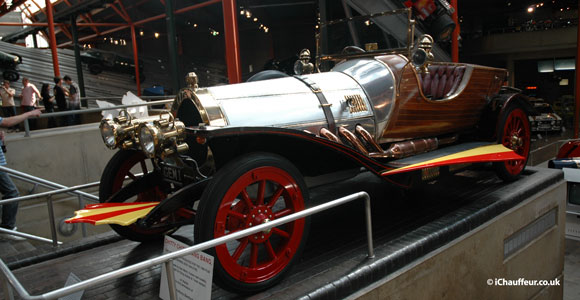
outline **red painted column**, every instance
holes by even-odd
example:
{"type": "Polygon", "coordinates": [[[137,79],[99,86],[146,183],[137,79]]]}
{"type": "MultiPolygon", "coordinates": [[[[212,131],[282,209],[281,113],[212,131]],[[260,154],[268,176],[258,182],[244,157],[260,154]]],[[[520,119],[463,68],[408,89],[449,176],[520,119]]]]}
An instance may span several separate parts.
{"type": "Polygon", "coordinates": [[[228,76],[230,84],[241,82],[241,65],[239,49],[238,24],[237,23],[237,6],[235,0],[222,0],[222,5],[223,9],[225,34],[226,58],[228,76]]]}
{"type": "Polygon", "coordinates": [[[133,49],[134,60],[135,68],[135,76],[138,96],[141,96],[140,76],[139,67],[138,50],[136,34],[134,25],[131,25],[131,34],[133,49]]]}
{"type": "MultiPolygon", "coordinates": [[[[576,140],[579,136],[579,129],[580,107],[580,23],[577,29],[577,51],[575,71],[576,82],[575,87],[575,104],[574,125],[574,137],[576,140]]],[[[578,17],[580,19],[580,13],[578,17]]],[[[578,0],[580,6],[580,0],[579,1],[578,0]]]]}
{"type": "Polygon", "coordinates": [[[455,29],[452,33],[452,40],[451,51],[452,61],[455,62],[459,62],[458,43],[459,45],[458,41],[460,30],[460,28],[458,20],[458,8],[457,4],[458,0],[451,0],[451,5],[455,10],[456,11],[452,14],[452,18],[456,25],[455,29]]]}
{"type": "Polygon", "coordinates": [[[49,38],[49,42],[51,50],[54,72],[54,76],[60,76],[57,51],[56,46],[57,48],[55,33],[54,29],[53,10],[52,4],[49,0],[45,0],[46,10],[48,22],[49,38]]]}

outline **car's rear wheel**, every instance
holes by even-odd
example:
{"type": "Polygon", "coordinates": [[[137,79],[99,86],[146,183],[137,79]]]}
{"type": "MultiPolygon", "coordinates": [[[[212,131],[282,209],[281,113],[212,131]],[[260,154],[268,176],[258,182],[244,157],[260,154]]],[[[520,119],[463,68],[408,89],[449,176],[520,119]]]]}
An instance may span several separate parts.
{"type": "MultiPolygon", "coordinates": [[[[153,167],[147,160],[142,151],[128,150],[119,150],[111,159],[108,163],[103,172],[99,189],[99,200],[101,203],[120,202],[130,203],[131,202],[148,202],[161,201],[167,197],[166,187],[159,185],[145,187],[134,196],[127,199],[111,199],[111,197],[125,186],[132,181],[138,180],[140,172],[144,175],[148,174],[153,171],[153,167]]],[[[163,237],[163,235],[174,231],[178,228],[170,224],[171,218],[166,218],[166,224],[157,224],[151,228],[143,228],[137,225],[136,223],[128,226],[110,225],[112,229],[120,235],[128,239],[136,241],[144,241],[155,240],[163,237]]]]}
{"type": "MultiPolygon", "coordinates": [[[[308,193],[306,186],[300,173],[289,161],[277,155],[262,153],[253,153],[232,161],[217,172],[201,198],[194,228],[196,243],[200,243],[257,225],[271,221],[304,209],[308,193]]],[[[269,288],[283,278],[300,255],[304,246],[309,226],[309,219],[301,219],[209,249],[207,253],[215,257],[214,280],[222,288],[238,293],[252,293],[269,288]]]]}
{"type": "Polygon", "coordinates": [[[514,160],[494,163],[494,165],[497,175],[502,179],[506,181],[514,181],[522,173],[526,165],[529,156],[530,148],[530,136],[531,138],[530,127],[528,117],[524,110],[520,107],[516,105],[512,105],[506,109],[501,119],[500,127],[498,125],[498,142],[525,158],[522,160],[514,160]]]}

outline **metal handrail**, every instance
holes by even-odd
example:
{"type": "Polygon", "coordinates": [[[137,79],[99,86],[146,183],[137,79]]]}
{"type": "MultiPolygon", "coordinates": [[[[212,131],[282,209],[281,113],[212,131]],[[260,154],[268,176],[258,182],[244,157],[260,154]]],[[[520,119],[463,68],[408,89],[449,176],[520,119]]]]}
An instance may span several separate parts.
{"type": "MultiPolygon", "coordinates": [[[[46,113],[41,114],[36,118],[46,118],[66,116],[73,115],[100,112],[108,110],[112,110],[126,108],[146,106],[150,106],[171,103],[175,100],[172,99],[164,99],[166,100],[149,101],[144,103],[136,104],[120,105],[108,107],[96,108],[90,108],[79,110],[72,110],[56,112],[46,113]]],[[[27,119],[24,121],[25,137],[30,137],[30,127],[27,119]]]]}
{"type": "MultiPolygon", "coordinates": [[[[0,170],[7,173],[16,175],[21,178],[24,178],[33,182],[40,183],[51,188],[64,189],[68,189],[69,187],[37,177],[32,175],[8,168],[4,166],[0,166],[0,170]]],[[[67,191],[83,197],[93,201],[98,201],[99,199],[98,197],[88,193],[76,190],[74,191],[67,191]]]]}
{"type": "Polygon", "coordinates": [[[7,203],[23,201],[30,200],[47,196],[51,196],[57,194],[64,193],[81,189],[97,186],[101,183],[99,182],[94,182],[90,183],[69,187],[40,193],[23,196],[2,200],[0,200],[0,205],[7,204],[7,203]]]}
{"type": "MultiPolygon", "coordinates": [[[[49,222],[51,233],[51,239],[47,239],[42,237],[6,229],[0,231],[9,234],[39,241],[52,243],[54,247],[62,244],[58,239],[54,213],[52,196],[61,193],[71,193],[78,196],[79,205],[79,209],[84,208],[84,198],[85,198],[91,201],[99,201],[98,197],[78,190],[81,189],[97,186],[101,182],[96,182],[69,187],[56,183],[15,170],[8,168],[4,166],[0,166],[0,171],[5,172],[18,179],[20,179],[37,184],[41,184],[44,186],[55,190],[34,194],[23,196],[2,200],[0,200],[0,205],[15,202],[30,200],[42,197],[46,197],[47,207],[49,218],[49,222]]],[[[86,231],[85,224],[81,224],[82,228],[83,237],[86,237],[86,231]]]]}
{"type": "Polygon", "coordinates": [[[149,102],[136,104],[120,105],[108,107],[91,108],[79,110],[73,110],[57,112],[48,113],[44,113],[38,116],[38,118],[42,118],[57,117],[70,115],[90,113],[99,112],[108,110],[112,110],[126,108],[145,106],[150,106],[171,103],[175,100],[171,99],[164,99],[166,100],[151,101],[149,102]]]}
{"type": "MultiPolygon", "coordinates": [[[[43,197],[47,197],[47,206],[52,239],[48,239],[41,237],[12,230],[4,229],[0,229],[1,232],[36,240],[51,243],[55,246],[63,244],[57,240],[57,237],[54,212],[52,204],[52,196],[57,194],[66,193],[76,194],[78,197],[79,205],[79,209],[81,209],[85,206],[83,199],[86,198],[91,201],[99,201],[98,197],[78,190],[98,186],[101,182],[95,182],[69,187],[40,178],[2,166],[0,166],[0,170],[8,173],[13,177],[37,184],[41,184],[46,187],[51,188],[56,188],[55,190],[39,193],[7,199],[0,200],[0,205],[1,205],[13,202],[17,202],[35,199],[43,197]]],[[[81,224],[83,237],[86,237],[86,224],[81,224]]],[[[140,173],[135,175],[137,178],[144,174],[140,173]]]]}
{"type": "MultiPolygon", "coordinates": [[[[374,258],[370,198],[366,192],[358,192],[314,207],[303,210],[281,218],[214,239],[209,241],[160,256],[85,280],[69,286],[36,296],[31,296],[1,259],[0,260],[0,270],[3,276],[16,291],[20,297],[27,300],[48,299],[56,299],[82,290],[100,285],[110,280],[120,278],[163,263],[168,274],[172,275],[172,260],[217,246],[225,243],[234,240],[276,227],[352,201],[358,199],[365,199],[365,216],[367,236],[368,258],[374,258]]],[[[175,287],[174,276],[167,276],[171,299],[175,299],[176,292],[175,287]]],[[[5,295],[12,295],[10,287],[6,287],[5,295]]]]}

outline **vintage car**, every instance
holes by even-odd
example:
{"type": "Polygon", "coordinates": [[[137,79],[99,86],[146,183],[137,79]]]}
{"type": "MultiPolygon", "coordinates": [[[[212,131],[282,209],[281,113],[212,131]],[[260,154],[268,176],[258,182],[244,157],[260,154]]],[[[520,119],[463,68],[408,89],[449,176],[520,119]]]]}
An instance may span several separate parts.
{"type": "Polygon", "coordinates": [[[6,80],[12,81],[12,82],[16,81],[21,77],[16,69],[18,64],[22,64],[22,59],[20,55],[8,53],[0,50],[0,67],[2,70],[2,77],[6,80]]]}
{"type": "Polygon", "coordinates": [[[533,115],[529,116],[529,119],[532,132],[537,132],[556,131],[558,132],[562,130],[562,119],[559,115],[555,113],[550,104],[546,103],[542,99],[538,99],[535,101],[531,98],[531,103],[536,110],[539,115],[533,115]]]}
{"type": "MultiPolygon", "coordinates": [[[[503,85],[506,79],[507,70],[462,63],[434,62],[430,52],[434,40],[425,34],[402,49],[366,51],[349,46],[344,53],[333,55],[318,55],[316,66],[309,62],[308,51],[302,51],[296,66],[303,75],[285,76],[281,72],[267,73],[258,81],[197,89],[194,73],[188,77],[189,87],[181,90],[173,103],[172,112],[137,120],[124,112],[112,120],[103,120],[100,127],[104,142],[110,149],[119,149],[104,169],[99,190],[101,204],[91,205],[68,221],[108,224],[121,235],[131,240],[146,241],[172,232],[182,225],[194,223],[194,243],[200,243],[289,215],[311,205],[304,178],[342,170],[363,168],[390,183],[407,188],[424,181],[431,181],[441,175],[457,172],[474,163],[491,163],[501,179],[514,181],[524,170],[530,149],[530,128],[527,115],[534,112],[526,97],[503,85]],[[331,71],[305,74],[319,68],[320,62],[336,62],[331,71]]],[[[214,282],[226,289],[240,293],[252,293],[268,288],[280,280],[300,256],[309,227],[309,219],[305,218],[215,247],[206,252],[215,257],[214,282]]],[[[413,27],[410,21],[409,30],[411,38],[413,27]]]]}
{"type": "MultiPolygon", "coordinates": [[[[98,75],[104,70],[132,75],[134,80],[135,70],[134,59],[129,57],[122,56],[114,52],[92,49],[90,49],[81,53],[81,61],[86,64],[91,74],[98,75]]],[[[143,72],[143,62],[139,60],[140,83],[145,80],[145,76],[143,72]]]]}

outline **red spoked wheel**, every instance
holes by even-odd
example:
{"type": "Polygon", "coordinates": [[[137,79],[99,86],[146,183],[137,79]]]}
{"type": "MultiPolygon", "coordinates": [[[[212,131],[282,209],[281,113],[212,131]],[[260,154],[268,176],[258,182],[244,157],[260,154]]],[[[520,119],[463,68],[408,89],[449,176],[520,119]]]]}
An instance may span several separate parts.
{"type": "Polygon", "coordinates": [[[528,117],[524,110],[516,106],[512,106],[506,110],[499,128],[498,137],[500,143],[525,158],[524,160],[516,160],[494,163],[497,175],[505,181],[513,181],[522,173],[526,165],[529,156],[531,139],[530,127],[528,117]]]}
{"type": "MultiPolygon", "coordinates": [[[[195,242],[198,243],[239,231],[259,224],[263,224],[304,209],[304,199],[308,199],[307,189],[298,170],[284,158],[272,154],[257,153],[247,155],[223,167],[216,175],[205,191],[199,204],[195,227],[195,242]]],[[[300,254],[304,245],[308,229],[308,219],[300,219],[293,222],[221,245],[207,252],[217,258],[214,270],[214,281],[223,288],[239,293],[253,293],[270,287],[282,278],[300,254]]]]}
{"type": "MultiPolygon", "coordinates": [[[[119,150],[111,159],[108,163],[103,172],[99,189],[99,200],[101,203],[110,202],[112,196],[128,184],[140,178],[139,174],[146,175],[153,171],[152,163],[148,162],[143,152],[132,150],[119,150]]],[[[112,223],[111,228],[122,236],[128,239],[138,241],[147,241],[162,238],[164,234],[178,229],[174,226],[163,224],[157,224],[153,227],[148,229],[142,228],[134,224],[127,226],[113,225],[112,223]]],[[[135,195],[127,199],[118,199],[114,202],[144,202],[163,201],[167,196],[166,187],[160,185],[152,186],[148,185],[135,195]]],[[[173,218],[164,219],[168,222],[173,218]]]]}

